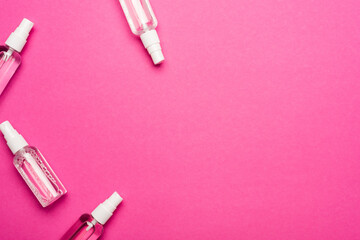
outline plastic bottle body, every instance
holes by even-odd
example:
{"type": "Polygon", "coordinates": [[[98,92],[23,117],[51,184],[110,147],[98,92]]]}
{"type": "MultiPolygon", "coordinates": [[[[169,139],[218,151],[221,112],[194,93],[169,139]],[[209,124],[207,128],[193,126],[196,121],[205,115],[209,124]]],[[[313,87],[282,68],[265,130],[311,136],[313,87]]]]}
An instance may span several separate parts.
{"type": "Polygon", "coordinates": [[[158,23],[151,6],[148,0],[119,0],[131,30],[135,35],[140,36],[144,46],[152,58],[153,62],[155,65],[159,64],[165,60],[160,43],[159,37],[155,29],[158,23]]]}
{"type": "Polygon", "coordinates": [[[103,225],[102,225],[96,221],[92,215],[88,214],[83,214],[74,224],[64,235],[61,239],[62,240],[94,240],[98,239],[101,235],[103,231],[103,225]]]}
{"type": "Polygon", "coordinates": [[[139,36],[147,31],[152,30],[156,28],[158,23],[150,4],[148,0],[120,0],[120,2],[127,20],[132,32],[136,35],[139,36]]]}
{"type": "Polygon", "coordinates": [[[45,159],[37,148],[29,146],[26,146],[16,152],[14,159],[14,165],[42,206],[45,207],[53,203],[67,192],[65,188],[51,168],[45,159]]]}
{"type": "Polygon", "coordinates": [[[14,50],[11,49],[7,46],[0,46],[0,96],[3,91],[10,80],[16,71],[19,66],[21,62],[21,57],[19,53],[14,50]]]}

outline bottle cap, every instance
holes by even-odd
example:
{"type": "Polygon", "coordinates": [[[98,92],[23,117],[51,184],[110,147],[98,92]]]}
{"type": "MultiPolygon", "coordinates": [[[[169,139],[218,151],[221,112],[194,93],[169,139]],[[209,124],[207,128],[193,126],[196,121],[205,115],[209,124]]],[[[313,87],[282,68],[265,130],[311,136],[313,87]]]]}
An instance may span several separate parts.
{"type": "Polygon", "coordinates": [[[98,222],[103,225],[108,221],[117,207],[122,201],[123,200],[117,192],[114,192],[109,198],[99,205],[98,206],[91,214],[95,219],[98,222]]]}
{"type": "Polygon", "coordinates": [[[28,144],[24,138],[13,128],[9,121],[6,121],[0,124],[0,130],[3,134],[5,139],[6,139],[8,147],[9,147],[13,154],[14,154],[21,149],[26,146],[28,146],[28,144]]]}
{"type": "Polygon", "coordinates": [[[27,41],[26,41],[32,28],[34,24],[30,21],[28,19],[24,18],[20,24],[16,29],[15,31],[11,33],[11,34],[5,43],[8,46],[12,48],[18,52],[21,52],[27,41]]]}
{"type": "Polygon", "coordinates": [[[143,43],[145,48],[147,49],[149,54],[150,54],[155,65],[159,64],[165,60],[164,55],[163,55],[160,43],[160,40],[156,31],[157,30],[150,30],[140,35],[140,37],[143,43]]]}

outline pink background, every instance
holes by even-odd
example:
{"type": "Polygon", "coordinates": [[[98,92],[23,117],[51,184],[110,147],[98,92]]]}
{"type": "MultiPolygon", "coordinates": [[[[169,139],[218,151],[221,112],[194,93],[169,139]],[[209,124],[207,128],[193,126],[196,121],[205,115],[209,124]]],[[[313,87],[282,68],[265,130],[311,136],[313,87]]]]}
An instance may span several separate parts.
{"type": "Polygon", "coordinates": [[[0,43],[4,41],[25,16],[33,21],[35,27],[23,52],[23,63],[0,99],[0,121],[9,120],[29,142],[41,150],[68,190],[68,195],[47,209],[42,209],[12,165],[12,154],[0,138],[0,225],[1,239],[58,239],[82,213],[90,212],[116,189],[124,198],[124,202],[106,226],[103,239],[222,239],[263,240],[296,239],[360,239],[360,0],[317,0],[268,1],[210,0],[195,1],[173,0],[169,1],[151,0],[159,22],[158,30],[167,61],[161,67],[155,67],[140,41],[132,35],[117,0],[77,0],[47,1],[1,0],[0,29],[0,43]]]}

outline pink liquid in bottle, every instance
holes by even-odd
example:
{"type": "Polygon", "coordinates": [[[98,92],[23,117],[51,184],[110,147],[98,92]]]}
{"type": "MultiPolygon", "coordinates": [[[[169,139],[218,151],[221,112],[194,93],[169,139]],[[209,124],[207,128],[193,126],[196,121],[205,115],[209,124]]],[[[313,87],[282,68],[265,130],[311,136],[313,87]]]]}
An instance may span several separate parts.
{"type": "Polygon", "coordinates": [[[74,224],[64,235],[61,239],[62,240],[93,240],[98,239],[101,235],[103,231],[103,226],[95,221],[94,222],[95,219],[89,214],[83,214],[74,224]]]}
{"type": "Polygon", "coordinates": [[[9,37],[6,41],[4,46],[0,46],[0,96],[3,91],[10,80],[19,66],[21,62],[21,57],[19,53],[21,52],[27,41],[26,41],[33,26],[33,23],[27,19],[24,18],[23,20],[13,33],[11,33],[9,37]]]}
{"type": "Polygon", "coordinates": [[[19,53],[10,49],[6,46],[0,46],[0,96],[3,91],[15,72],[19,66],[21,62],[21,57],[19,53]],[[10,56],[8,55],[11,54],[10,56]]]}
{"type": "Polygon", "coordinates": [[[122,202],[122,199],[117,192],[114,192],[109,198],[102,203],[90,214],[83,214],[66,233],[62,236],[61,240],[96,240],[102,235],[103,231],[103,226],[109,219],[113,214],[118,205],[122,202]]]}

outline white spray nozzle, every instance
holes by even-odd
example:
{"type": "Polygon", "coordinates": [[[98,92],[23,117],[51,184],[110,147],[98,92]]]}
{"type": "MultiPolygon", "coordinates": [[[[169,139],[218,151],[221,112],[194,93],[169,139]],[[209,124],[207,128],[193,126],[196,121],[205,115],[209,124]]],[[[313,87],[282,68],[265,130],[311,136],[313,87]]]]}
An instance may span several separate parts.
{"type": "Polygon", "coordinates": [[[25,18],[24,18],[18,27],[15,31],[15,33],[19,34],[24,36],[24,38],[27,38],[34,24],[29,20],[25,18]]]}
{"type": "Polygon", "coordinates": [[[12,126],[9,121],[4,121],[4,122],[0,124],[0,131],[2,132],[6,139],[10,137],[13,137],[17,135],[18,133],[12,126]]]}
{"type": "Polygon", "coordinates": [[[97,207],[91,214],[100,224],[104,225],[109,219],[113,214],[113,213],[117,207],[122,201],[123,200],[120,195],[116,192],[114,192],[111,196],[97,207]]]}
{"type": "Polygon", "coordinates": [[[24,138],[13,128],[9,121],[6,121],[0,124],[0,130],[3,134],[5,139],[6,139],[8,147],[9,147],[13,154],[14,154],[19,150],[28,145],[28,144],[24,138]]]}
{"type": "Polygon", "coordinates": [[[29,20],[25,18],[24,18],[20,24],[12,34],[11,32],[11,34],[5,43],[8,46],[12,48],[18,52],[21,52],[26,43],[26,41],[32,28],[34,24],[29,20]]]}
{"type": "Polygon", "coordinates": [[[140,36],[141,39],[145,48],[146,48],[148,52],[151,56],[154,64],[156,65],[159,64],[165,60],[160,43],[160,40],[156,31],[157,30],[151,30],[146,32],[141,35],[140,36]]]}

